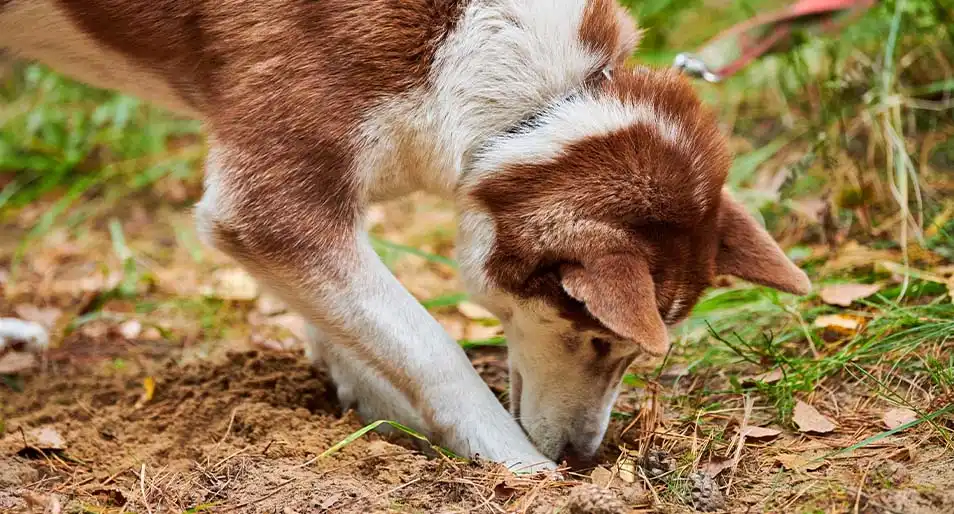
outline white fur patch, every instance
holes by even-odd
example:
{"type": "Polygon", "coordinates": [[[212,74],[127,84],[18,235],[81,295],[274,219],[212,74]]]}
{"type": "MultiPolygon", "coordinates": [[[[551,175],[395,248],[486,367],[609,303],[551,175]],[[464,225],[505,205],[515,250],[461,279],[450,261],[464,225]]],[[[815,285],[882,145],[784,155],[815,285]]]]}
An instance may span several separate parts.
{"type": "Polygon", "coordinates": [[[457,25],[438,50],[428,86],[386,102],[368,116],[360,132],[365,149],[359,157],[359,174],[370,199],[389,198],[392,189],[399,192],[414,184],[445,196],[453,196],[459,179],[477,150],[485,141],[516,123],[529,113],[536,112],[578,88],[585,79],[601,67],[608,58],[593,52],[580,41],[578,34],[588,0],[472,0],[457,25]]]}
{"type": "Polygon", "coordinates": [[[637,125],[648,125],[656,128],[664,140],[674,145],[680,144],[682,137],[682,128],[666,115],[658,112],[650,105],[641,103],[631,104],[606,95],[596,96],[586,93],[556,105],[542,116],[539,125],[528,131],[496,138],[485,153],[479,156],[474,165],[473,180],[509,165],[524,163],[545,163],[560,157],[568,146],[588,138],[603,136],[637,125]]]}

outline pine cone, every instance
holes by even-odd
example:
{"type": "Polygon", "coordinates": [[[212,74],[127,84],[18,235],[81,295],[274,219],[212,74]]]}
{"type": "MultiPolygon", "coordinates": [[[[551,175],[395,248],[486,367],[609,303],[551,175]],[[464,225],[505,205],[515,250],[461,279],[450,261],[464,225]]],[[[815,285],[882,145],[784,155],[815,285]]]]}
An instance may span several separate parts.
{"type": "Polygon", "coordinates": [[[661,450],[650,450],[640,462],[640,466],[646,474],[648,478],[653,479],[658,478],[671,472],[675,469],[675,460],[668,452],[661,450]]]}
{"type": "Polygon", "coordinates": [[[691,498],[693,506],[696,510],[707,512],[718,511],[724,509],[726,505],[725,497],[713,477],[706,473],[701,471],[697,471],[688,476],[692,484],[691,493],[691,498]]]}
{"type": "Polygon", "coordinates": [[[626,506],[611,490],[592,484],[585,484],[576,487],[570,492],[566,506],[566,511],[570,514],[623,514],[627,512],[626,506]]]}

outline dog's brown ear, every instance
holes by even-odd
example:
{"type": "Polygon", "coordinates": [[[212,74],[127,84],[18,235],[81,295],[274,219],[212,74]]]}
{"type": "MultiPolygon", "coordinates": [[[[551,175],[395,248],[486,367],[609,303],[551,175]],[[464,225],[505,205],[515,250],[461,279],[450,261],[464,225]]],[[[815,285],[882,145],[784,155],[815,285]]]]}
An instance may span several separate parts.
{"type": "Polygon", "coordinates": [[[646,263],[635,255],[614,254],[596,258],[582,265],[564,266],[561,271],[563,289],[573,298],[585,304],[590,314],[619,336],[637,342],[646,352],[656,355],[666,354],[669,347],[668,333],[657,307],[653,282],[646,263]]]}
{"type": "Polygon", "coordinates": [[[811,291],[811,282],[804,272],[791,262],[771,236],[745,208],[736,202],[727,194],[723,193],[720,206],[719,219],[720,245],[717,257],[717,274],[732,275],[748,281],[787,292],[803,295],[811,291]]]}

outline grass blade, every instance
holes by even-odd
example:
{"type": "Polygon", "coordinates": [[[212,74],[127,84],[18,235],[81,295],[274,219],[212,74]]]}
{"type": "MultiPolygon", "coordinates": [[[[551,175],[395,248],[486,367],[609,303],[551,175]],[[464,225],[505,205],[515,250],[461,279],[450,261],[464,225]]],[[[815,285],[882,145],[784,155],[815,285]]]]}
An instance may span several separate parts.
{"type": "Polygon", "coordinates": [[[506,346],[506,338],[503,336],[496,336],[490,338],[478,340],[459,340],[458,343],[465,349],[493,346],[506,346]]]}
{"type": "Polygon", "coordinates": [[[421,257],[430,262],[447,266],[457,270],[457,264],[454,260],[438,255],[423,251],[413,247],[388,241],[372,236],[369,237],[373,245],[389,250],[421,257]]]}
{"type": "Polygon", "coordinates": [[[449,457],[458,459],[462,458],[452,452],[443,448],[433,445],[426,437],[414,430],[406,426],[396,422],[388,420],[379,420],[365,426],[351,434],[344,439],[323,452],[313,460],[320,460],[336,453],[370,432],[386,424],[414,438],[426,443],[440,452],[449,457]]]}

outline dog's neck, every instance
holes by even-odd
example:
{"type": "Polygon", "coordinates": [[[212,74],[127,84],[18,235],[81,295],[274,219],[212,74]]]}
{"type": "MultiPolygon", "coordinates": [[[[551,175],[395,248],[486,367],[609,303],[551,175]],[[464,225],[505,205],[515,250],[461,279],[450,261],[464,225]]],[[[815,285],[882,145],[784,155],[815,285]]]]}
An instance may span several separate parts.
{"type": "Polygon", "coordinates": [[[583,35],[586,1],[562,0],[555,5],[537,0],[540,8],[519,9],[505,2],[475,1],[465,11],[453,34],[444,41],[435,56],[427,86],[400,97],[382,102],[362,128],[367,150],[359,166],[365,167],[361,175],[374,177],[369,184],[369,199],[376,200],[398,196],[418,188],[448,198],[455,198],[463,182],[472,176],[474,159],[510,136],[545,118],[548,111],[586,88],[591,82],[605,80],[604,69],[619,62],[620,55],[628,55],[628,39],[620,35],[620,42],[608,40],[609,50],[598,49],[583,35]]]}

